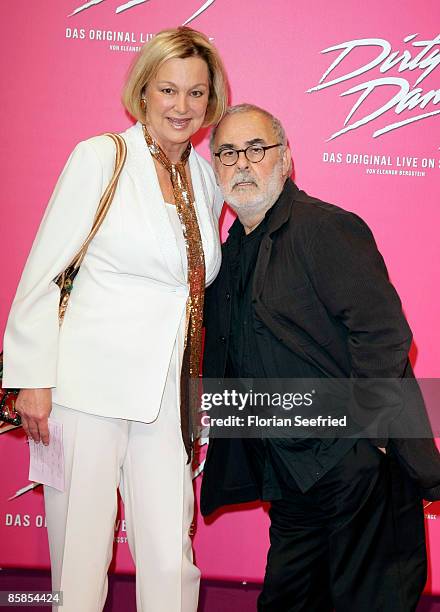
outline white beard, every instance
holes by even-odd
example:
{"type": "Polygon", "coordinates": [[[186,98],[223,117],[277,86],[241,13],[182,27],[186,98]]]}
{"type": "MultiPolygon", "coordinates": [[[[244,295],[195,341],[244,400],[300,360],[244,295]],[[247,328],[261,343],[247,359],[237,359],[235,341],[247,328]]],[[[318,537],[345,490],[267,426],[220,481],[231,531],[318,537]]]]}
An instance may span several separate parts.
{"type": "Polygon", "coordinates": [[[280,159],[274,167],[271,174],[265,184],[258,184],[256,179],[253,174],[245,171],[237,173],[228,185],[220,185],[225,200],[229,205],[237,214],[242,224],[249,227],[258,223],[263,219],[265,214],[276,202],[283,188],[285,179],[282,173],[282,159],[280,159]],[[245,200],[246,194],[240,195],[240,188],[235,186],[238,182],[248,181],[254,183],[256,187],[251,189],[255,192],[249,195],[249,199],[245,200]]]}

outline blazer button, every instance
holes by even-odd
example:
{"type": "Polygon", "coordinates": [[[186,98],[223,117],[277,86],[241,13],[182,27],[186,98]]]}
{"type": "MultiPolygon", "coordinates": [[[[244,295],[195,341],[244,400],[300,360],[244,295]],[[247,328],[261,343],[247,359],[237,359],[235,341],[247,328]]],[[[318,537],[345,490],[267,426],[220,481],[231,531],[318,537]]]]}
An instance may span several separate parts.
{"type": "Polygon", "coordinates": [[[220,336],[219,339],[220,342],[225,343],[226,341],[226,337],[224,336],[220,336]]]}
{"type": "Polygon", "coordinates": [[[228,292],[227,291],[225,298],[226,296],[226,299],[228,302],[231,298],[231,294],[228,292]]]}

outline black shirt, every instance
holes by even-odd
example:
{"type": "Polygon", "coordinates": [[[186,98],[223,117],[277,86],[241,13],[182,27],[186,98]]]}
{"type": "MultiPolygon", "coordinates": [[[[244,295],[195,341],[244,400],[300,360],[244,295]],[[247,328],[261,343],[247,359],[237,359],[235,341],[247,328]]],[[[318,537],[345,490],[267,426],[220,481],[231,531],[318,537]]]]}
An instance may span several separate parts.
{"type": "Polygon", "coordinates": [[[229,357],[231,370],[242,378],[265,378],[264,363],[259,350],[252,304],[252,286],[253,272],[262,238],[265,232],[266,220],[265,218],[250,234],[246,235],[241,225],[237,237],[237,252],[232,263],[233,269],[233,291],[232,302],[231,331],[229,347],[229,357]]]}
{"type": "MultiPolygon", "coordinates": [[[[299,357],[277,339],[255,314],[252,299],[253,274],[261,242],[266,232],[268,219],[276,205],[269,210],[264,219],[250,234],[246,235],[242,224],[237,224],[231,234],[231,262],[233,289],[232,296],[232,310],[229,345],[227,375],[232,378],[272,378],[322,378],[322,372],[299,357]]],[[[357,440],[346,438],[337,439],[331,438],[322,439],[310,438],[284,439],[267,438],[244,440],[256,481],[259,486],[262,500],[280,499],[284,488],[298,487],[304,492],[335,466],[357,440]]]]}

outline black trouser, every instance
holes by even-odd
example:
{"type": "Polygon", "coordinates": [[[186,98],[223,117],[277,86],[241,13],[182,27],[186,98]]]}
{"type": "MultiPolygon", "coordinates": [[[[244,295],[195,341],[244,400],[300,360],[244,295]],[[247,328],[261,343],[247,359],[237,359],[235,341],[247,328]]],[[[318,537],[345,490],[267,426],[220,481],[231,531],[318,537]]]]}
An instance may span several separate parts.
{"type": "Polygon", "coordinates": [[[350,452],[331,470],[306,493],[290,488],[282,500],[274,501],[271,506],[270,544],[263,590],[258,601],[258,611],[263,612],[322,612],[334,610],[338,612],[410,612],[415,610],[426,580],[426,556],[423,507],[414,484],[403,474],[393,458],[382,453],[366,440],[359,440],[350,452]]]}

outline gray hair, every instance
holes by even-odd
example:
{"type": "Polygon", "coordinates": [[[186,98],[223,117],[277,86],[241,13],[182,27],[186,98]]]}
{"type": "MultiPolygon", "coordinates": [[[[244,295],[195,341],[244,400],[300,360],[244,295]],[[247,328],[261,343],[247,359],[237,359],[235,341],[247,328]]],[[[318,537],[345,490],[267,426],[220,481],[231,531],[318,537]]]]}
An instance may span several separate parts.
{"type": "MultiPolygon", "coordinates": [[[[253,112],[257,112],[268,118],[271,122],[273,130],[278,141],[285,147],[287,146],[287,139],[285,131],[279,119],[266,110],[252,104],[243,103],[241,104],[228,107],[222,119],[222,120],[228,116],[240,113],[253,112]]],[[[214,142],[217,131],[221,121],[212,128],[210,136],[210,149],[211,155],[213,158],[214,150],[214,142]]]]}

